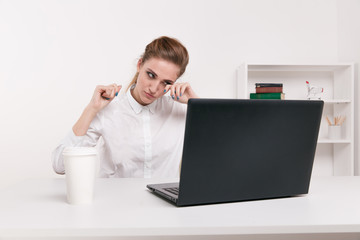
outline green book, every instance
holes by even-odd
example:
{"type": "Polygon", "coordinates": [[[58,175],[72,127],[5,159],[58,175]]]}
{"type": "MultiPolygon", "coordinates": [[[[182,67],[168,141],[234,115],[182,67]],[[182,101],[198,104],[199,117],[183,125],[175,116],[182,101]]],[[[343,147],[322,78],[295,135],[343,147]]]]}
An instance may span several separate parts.
{"type": "Polygon", "coordinates": [[[285,94],[283,93],[250,93],[250,99],[285,99],[285,94]]]}

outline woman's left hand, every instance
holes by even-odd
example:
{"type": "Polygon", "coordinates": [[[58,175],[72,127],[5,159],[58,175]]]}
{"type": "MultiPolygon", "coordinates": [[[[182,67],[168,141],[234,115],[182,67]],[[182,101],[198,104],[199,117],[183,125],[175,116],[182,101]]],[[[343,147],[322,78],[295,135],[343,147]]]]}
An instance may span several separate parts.
{"type": "Polygon", "coordinates": [[[170,91],[170,95],[174,100],[179,102],[182,103],[187,104],[188,100],[191,98],[198,98],[198,97],[191,87],[189,83],[185,82],[187,83],[174,83],[176,84],[166,86],[165,90],[167,91],[164,94],[170,91]]]}

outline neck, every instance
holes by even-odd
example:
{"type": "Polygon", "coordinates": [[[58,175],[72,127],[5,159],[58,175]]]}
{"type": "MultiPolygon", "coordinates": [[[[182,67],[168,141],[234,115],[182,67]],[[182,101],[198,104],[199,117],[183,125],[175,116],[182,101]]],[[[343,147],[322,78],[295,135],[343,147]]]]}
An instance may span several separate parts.
{"type": "Polygon", "coordinates": [[[136,84],[135,87],[131,89],[130,88],[130,92],[132,96],[135,100],[137,102],[141,105],[144,106],[149,105],[144,103],[143,103],[140,98],[138,94],[137,95],[137,91],[134,91],[136,87],[136,84]]]}

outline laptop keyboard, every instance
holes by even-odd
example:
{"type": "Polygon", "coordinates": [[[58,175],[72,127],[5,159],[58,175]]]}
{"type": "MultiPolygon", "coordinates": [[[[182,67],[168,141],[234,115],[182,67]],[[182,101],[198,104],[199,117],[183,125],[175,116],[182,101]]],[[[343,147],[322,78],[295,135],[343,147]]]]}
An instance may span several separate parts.
{"type": "Polygon", "coordinates": [[[175,195],[178,195],[179,193],[179,188],[178,187],[175,187],[171,188],[165,188],[163,189],[175,195]]]}

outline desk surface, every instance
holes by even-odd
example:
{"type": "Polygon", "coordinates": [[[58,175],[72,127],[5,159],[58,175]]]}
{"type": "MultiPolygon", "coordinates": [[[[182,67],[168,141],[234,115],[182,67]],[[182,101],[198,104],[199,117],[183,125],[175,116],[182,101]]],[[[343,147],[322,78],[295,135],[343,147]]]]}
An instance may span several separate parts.
{"type": "Polygon", "coordinates": [[[274,199],[178,208],[154,195],[145,188],[146,184],[167,181],[150,179],[96,179],[94,203],[90,206],[73,206],[66,203],[66,188],[64,179],[42,179],[30,180],[5,189],[0,190],[0,238],[13,237],[21,238],[41,236],[56,237],[79,237],[94,236],[120,239],[128,237],[152,239],[158,239],[162,236],[167,239],[175,235],[178,240],[192,235],[192,239],[224,239],[224,235],[231,239],[238,239],[242,236],[247,239],[264,239],[255,237],[270,235],[277,239],[286,239],[290,236],[305,236],[304,240],[309,238],[306,234],[318,234],[317,238],[324,235],[328,240],[330,235],[342,234],[349,239],[360,239],[360,177],[317,177],[312,179],[309,194],[297,197],[274,199]]]}

